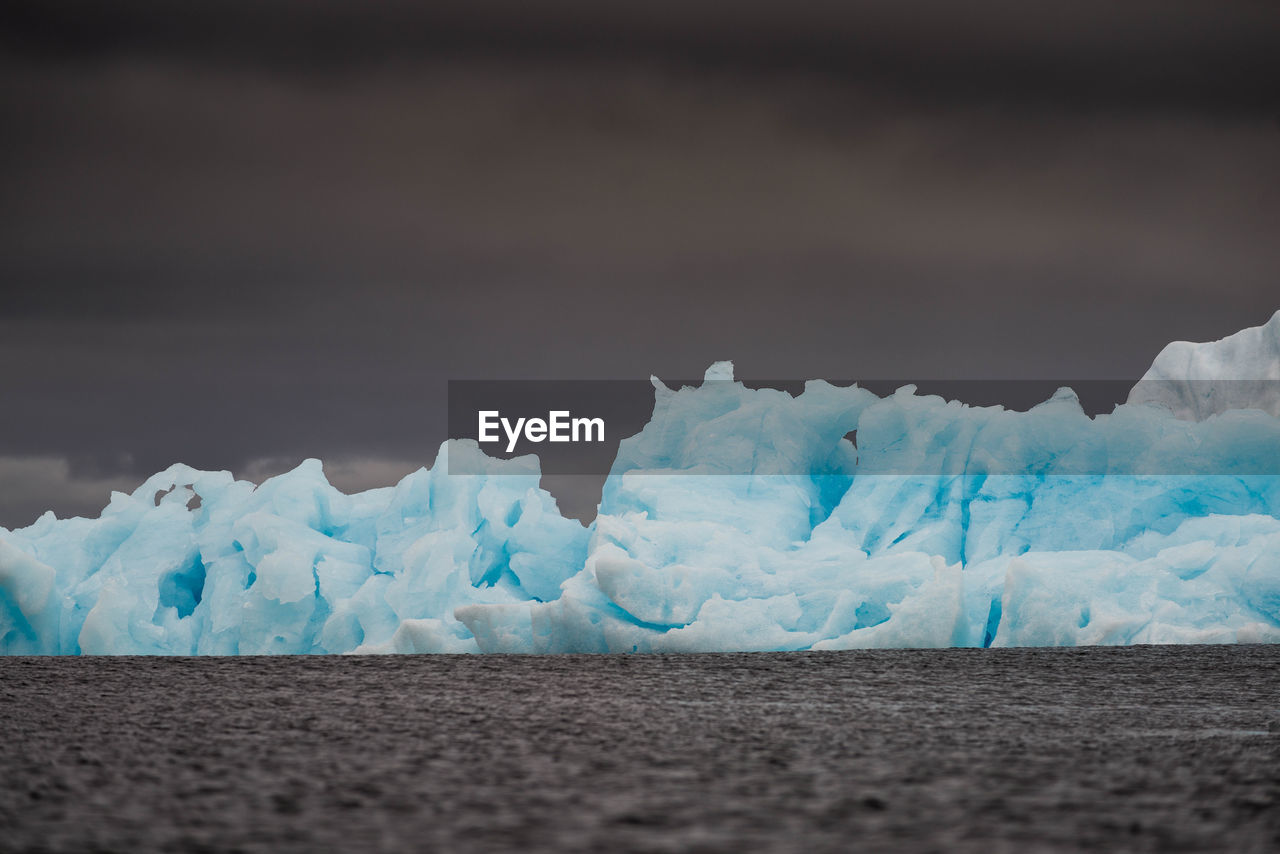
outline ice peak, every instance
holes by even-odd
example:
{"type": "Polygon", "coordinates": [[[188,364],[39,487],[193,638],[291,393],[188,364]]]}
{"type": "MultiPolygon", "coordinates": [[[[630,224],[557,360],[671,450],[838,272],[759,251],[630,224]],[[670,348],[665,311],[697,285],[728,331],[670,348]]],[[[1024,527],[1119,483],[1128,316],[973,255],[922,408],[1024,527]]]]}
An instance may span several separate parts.
{"type": "Polygon", "coordinates": [[[713,363],[706,371],[704,375],[704,381],[733,381],[734,377],[734,364],[732,360],[721,360],[713,363]]]}
{"type": "Polygon", "coordinates": [[[1161,405],[1183,420],[1201,420],[1232,409],[1256,409],[1280,416],[1280,310],[1264,325],[1247,328],[1218,340],[1202,343],[1175,341],[1164,347],[1129,396],[1129,402],[1161,405]]]}

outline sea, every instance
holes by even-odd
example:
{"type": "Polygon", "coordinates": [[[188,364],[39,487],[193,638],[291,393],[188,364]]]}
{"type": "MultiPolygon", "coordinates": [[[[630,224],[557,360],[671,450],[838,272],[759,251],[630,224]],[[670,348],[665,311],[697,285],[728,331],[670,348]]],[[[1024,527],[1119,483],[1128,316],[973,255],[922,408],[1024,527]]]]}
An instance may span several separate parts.
{"type": "Polygon", "coordinates": [[[1280,850],[1280,645],[641,655],[156,658],[0,658],[0,851],[237,852],[398,851],[498,852],[1135,851],[1270,852],[1280,850]]]}

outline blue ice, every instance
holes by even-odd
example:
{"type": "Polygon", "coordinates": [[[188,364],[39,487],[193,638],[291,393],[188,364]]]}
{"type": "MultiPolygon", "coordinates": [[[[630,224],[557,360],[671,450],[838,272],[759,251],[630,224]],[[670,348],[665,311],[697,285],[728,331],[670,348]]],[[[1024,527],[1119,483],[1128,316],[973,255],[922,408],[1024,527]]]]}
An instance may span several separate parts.
{"type": "Polygon", "coordinates": [[[98,519],[42,517],[26,529],[0,531],[0,651],[15,654],[212,654],[482,652],[634,652],[1280,641],[1280,475],[1279,437],[1280,313],[1268,324],[1208,345],[1170,344],[1124,406],[1090,419],[1068,388],[1026,412],[969,406],[903,388],[887,396],[814,380],[798,395],[734,383],[730,363],[716,363],[701,386],[671,389],[654,380],[655,412],[645,429],[622,443],[591,526],[563,517],[540,482],[537,458],[489,459],[470,441],[445,442],[435,463],[392,486],[347,496],[328,483],[316,459],[258,485],[177,464],[153,476],[130,495],[115,493],[98,519]],[[444,463],[461,455],[474,475],[447,475],[444,463]],[[1206,389],[1204,379],[1256,380],[1206,389]]]}

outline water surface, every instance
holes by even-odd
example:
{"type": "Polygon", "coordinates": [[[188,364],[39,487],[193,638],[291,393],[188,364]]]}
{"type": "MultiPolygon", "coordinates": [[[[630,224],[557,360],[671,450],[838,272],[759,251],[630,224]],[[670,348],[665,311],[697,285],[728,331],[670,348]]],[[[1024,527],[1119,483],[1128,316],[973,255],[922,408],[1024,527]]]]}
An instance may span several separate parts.
{"type": "Polygon", "coordinates": [[[1217,646],[1016,650],[956,650],[648,656],[462,656],[279,658],[0,658],[0,851],[312,851],[316,850],[637,851],[1070,850],[1101,845],[1125,850],[1268,851],[1280,847],[1280,731],[1280,646],[1217,646]]]}

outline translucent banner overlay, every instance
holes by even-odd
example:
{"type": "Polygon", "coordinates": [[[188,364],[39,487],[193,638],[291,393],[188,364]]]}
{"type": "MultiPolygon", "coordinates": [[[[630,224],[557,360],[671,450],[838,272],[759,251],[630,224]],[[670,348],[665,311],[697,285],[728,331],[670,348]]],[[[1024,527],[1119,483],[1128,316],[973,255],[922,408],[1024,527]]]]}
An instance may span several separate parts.
{"type": "Polygon", "coordinates": [[[947,380],[739,381],[709,379],[655,383],[647,380],[455,380],[448,387],[448,437],[476,442],[484,454],[450,454],[448,474],[529,474],[531,465],[493,465],[492,461],[536,455],[543,474],[782,475],[810,476],[891,475],[1090,475],[1280,475],[1280,380],[947,380]]]}

